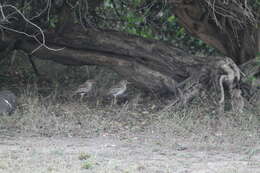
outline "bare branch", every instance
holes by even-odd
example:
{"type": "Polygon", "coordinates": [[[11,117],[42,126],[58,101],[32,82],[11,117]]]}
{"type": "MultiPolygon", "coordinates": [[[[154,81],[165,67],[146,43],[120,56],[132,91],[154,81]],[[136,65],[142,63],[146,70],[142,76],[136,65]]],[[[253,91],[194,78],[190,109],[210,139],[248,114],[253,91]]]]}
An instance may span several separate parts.
{"type": "Polygon", "coordinates": [[[55,51],[59,51],[65,48],[55,49],[51,48],[46,45],[46,41],[44,32],[43,31],[39,26],[32,22],[23,15],[21,11],[14,6],[12,5],[1,5],[0,3],[0,9],[3,20],[4,21],[8,21],[8,20],[4,13],[3,8],[8,8],[8,7],[13,9],[17,13],[29,24],[36,28],[39,32],[42,38],[41,37],[41,42],[37,37],[37,35],[32,34],[28,34],[28,33],[7,27],[2,24],[0,24],[0,27],[6,30],[7,30],[18,33],[18,34],[22,34],[27,36],[28,37],[35,39],[40,45],[34,50],[30,53],[32,54],[39,49],[39,48],[44,47],[50,50],[55,51]]]}

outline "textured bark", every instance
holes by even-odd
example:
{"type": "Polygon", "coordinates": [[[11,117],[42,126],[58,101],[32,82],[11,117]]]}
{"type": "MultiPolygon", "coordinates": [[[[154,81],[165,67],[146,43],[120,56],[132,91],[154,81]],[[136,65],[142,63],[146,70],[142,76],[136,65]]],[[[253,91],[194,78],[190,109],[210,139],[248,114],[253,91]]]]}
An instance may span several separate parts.
{"type": "MultiPolygon", "coordinates": [[[[60,63],[74,65],[99,65],[106,66],[113,69],[130,80],[136,82],[137,86],[150,89],[150,90],[157,91],[165,89],[168,90],[173,91],[176,83],[188,77],[195,67],[189,66],[183,67],[190,61],[194,61],[193,63],[198,66],[207,60],[199,57],[194,59],[181,50],[176,48],[171,45],[162,42],[145,39],[113,31],[100,31],[90,30],[86,31],[78,27],[74,26],[74,30],[59,36],[52,33],[46,34],[48,39],[48,46],[58,48],[64,47],[64,49],[60,51],[52,51],[45,48],[42,48],[36,51],[33,55],[46,59],[50,59],[60,63]],[[188,58],[183,58],[184,55],[188,58]]],[[[31,40],[25,40],[16,47],[30,53],[38,46],[31,40]]]]}
{"type": "Polygon", "coordinates": [[[210,45],[218,50],[225,55],[232,58],[237,64],[242,64],[251,59],[255,57],[256,53],[259,49],[257,45],[257,32],[256,21],[252,18],[245,16],[246,13],[249,13],[246,7],[239,6],[239,4],[232,1],[222,1],[218,0],[214,1],[212,6],[208,5],[211,3],[203,0],[171,0],[170,2],[173,7],[172,13],[178,17],[179,21],[184,28],[192,35],[202,40],[206,43],[210,45]]]}

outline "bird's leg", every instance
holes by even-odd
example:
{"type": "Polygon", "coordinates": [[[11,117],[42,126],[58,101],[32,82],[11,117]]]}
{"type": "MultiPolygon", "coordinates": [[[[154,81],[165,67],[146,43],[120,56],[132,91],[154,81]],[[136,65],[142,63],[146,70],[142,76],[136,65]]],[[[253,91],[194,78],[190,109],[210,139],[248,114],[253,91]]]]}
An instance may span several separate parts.
{"type": "Polygon", "coordinates": [[[114,101],[114,105],[118,104],[117,103],[117,97],[115,97],[114,101]]]}
{"type": "Polygon", "coordinates": [[[80,94],[80,102],[83,102],[84,93],[82,94],[80,94]]]}
{"type": "Polygon", "coordinates": [[[113,98],[110,104],[110,108],[111,107],[113,106],[115,97],[113,95],[113,98]]]}
{"type": "Polygon", "coordinates": [[[114,106],[117,102],[116,95],[115,97],[114,95],[113,100],[111,103],[111,108],[113,104],[114,106]]]}
{"type": "Polygon", "coordinates": [[[98,98],[96,101],[96,106],[97,108],[100,104],[100,102],[98,98]]]}

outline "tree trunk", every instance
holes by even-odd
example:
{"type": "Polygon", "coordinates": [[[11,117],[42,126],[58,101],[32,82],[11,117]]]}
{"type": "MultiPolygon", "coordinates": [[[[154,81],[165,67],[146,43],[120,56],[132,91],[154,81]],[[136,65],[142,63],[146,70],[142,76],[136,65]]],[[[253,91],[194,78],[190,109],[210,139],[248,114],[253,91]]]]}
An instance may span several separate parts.
{"type": "Polygon", "coordinates": [[[170,0],[170,2],[173,7],[172,13],[176,15],[180,24],[192,35],[202,40],[209,45],[215,48],[225,55],[232,58],[236,64],[242,64],[251,59],[255,58],[256,53],[259,49],[257,46],[257,24],[259,19],[254,15],[250,8],[248,8],[248,2],[226,1],[216,0],[217,1],[199,0],[170,0]]]}
{"type": "MultiPolygon", "coordinates": [[[[47,45],[53,48],[64,48],[63,50],[57,51],[53,51],[43,47],[35,51],[33,55],[45,59],[49,59],[60,63],[72,65],[101,65],[111,68],[116,71],[127,79],[134,82],[138,86],[156,92],[160,92],[169,91],[174,92],[178,83],[186,79],[194,74],[194,72],[198,71],[210,61],[217,61],[214,59],[209,59],[201,57],[192,56],[187,54],[181,50],[169,44],[158,41],[146,39],[131,35],[113,31],[109,31],[83,30],[80,26],[74,26],[73,30],[60,36],[53,33],[46,33],[47,39],[47,45]]],[[[16,49],[21,49],[27,52],[32,52],[38,45],[32,40],[25,38],[22,43],[17,45],[16,49]]]]}

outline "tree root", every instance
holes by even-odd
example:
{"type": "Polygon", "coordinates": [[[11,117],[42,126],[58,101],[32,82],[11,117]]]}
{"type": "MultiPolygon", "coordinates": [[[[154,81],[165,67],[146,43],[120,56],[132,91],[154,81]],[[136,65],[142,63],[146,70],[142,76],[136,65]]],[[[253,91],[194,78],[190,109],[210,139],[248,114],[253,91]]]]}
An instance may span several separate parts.
{"type": "Polygon", "coordinates": [[[238,112],[242,112],[244,107],[244,100],[241,94],[241,90],[239,86],[239,83],[241,78],[240,74],[240,70],[236,65],[230,58],[226,57],[225,58],[224,60],[219,62],[218,64],[219,68],[224,74],[221,75],[218,81],[219,81],[219,84],[221,97],[219,101],[219,105],[220,111],[223,111],[224,109],[225,94],[224,89],[224,85],[227,86],[229,94],[230,94],[231,98],[231,102],[232,110],[238,112]]]}
{"type": "Polygon", "coordinates": [[[240,85],[239,85],[241,78],[240,74],[240,70],[233,61],[231,58],[225,57],[224,59],[220,58],[213,62],[202,67],[200,71],[191,76],[179,84],[176,88],[179,94],[177,98],[169,105],[165,108],[167,109],[170,107],[175,106],[179,107],[187,104],[194,98],[199,96],[203,91],[209,91],[211,86],[214,85],[218,95],[221,95],[217,102],[219,113],[223,113],[226,99],[227,96],[230,96],[231,102],[232,110],[236,112],[242,112],[245,104],[241,93],[240,85]],[[223,88],[227,88],[226,90],[223,88]]]}

